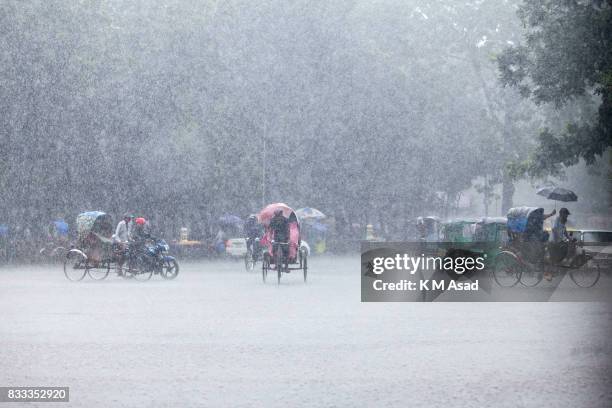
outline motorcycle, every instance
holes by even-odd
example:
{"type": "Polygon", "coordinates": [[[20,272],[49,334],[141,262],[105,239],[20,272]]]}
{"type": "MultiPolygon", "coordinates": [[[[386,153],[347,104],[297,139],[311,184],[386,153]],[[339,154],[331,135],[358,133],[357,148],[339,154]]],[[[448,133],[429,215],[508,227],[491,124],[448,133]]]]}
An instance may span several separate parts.
{"type": "Polygon", "coordinates": [[[169,245],[162,239],[152,239],[153,244],[145,245],[137,249],[132,246],[129,247],[127,256],[128,260],[127,277],[133,277],[139,280],[149,280],[153,274],[159,274],[165,279],[175,279],[179,272],[179,265],[175,257],[166,254],[169,250],[169,245]]]}

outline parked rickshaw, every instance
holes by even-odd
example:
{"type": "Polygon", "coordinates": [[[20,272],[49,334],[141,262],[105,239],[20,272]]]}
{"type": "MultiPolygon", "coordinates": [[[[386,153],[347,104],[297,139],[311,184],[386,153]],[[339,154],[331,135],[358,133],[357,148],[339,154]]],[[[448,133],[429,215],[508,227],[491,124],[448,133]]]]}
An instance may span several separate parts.
{"type": "Polygon", "coordinates": [[[522,285],[532,287],[541,282],[545,273],[555,276],[568,271],[571,278],[576,285],[583,287],[592,287],[599,279],[599,270],[592,270],[585,267],[589,259],[588,255],[582,250],[580,241],[569,244],[571,249],[565,257],[558,259],[554,256],[555,244],[548,242],[549,235],[543,230],[544,216],[544,208],[532,207],[518,207],[510,209],[507,215],[507,225],[508,243],[495,258],[493,269],[493,277],[500,286],[510,287],[516,285],[519,281],[522,285]]]}
{"type": "Polygon", "coordinates": [[[93,279],[100,280],[106,278],[110,271],[114,258],[112,243],[113,226],[111,217],[106,213],[99,211],[90,211],[78,215],[76,220],[77,234],[77,242],[68,252],[64,261],[64,274],[69,280],[76,281],[82,280],[87,274],[93,279]]]}
{"type": "Polygon", "coordinates": [[[277,275],[277,283],[280,284],[281,277],[282,273],[288,273],[293,270],[302,270],[305,283],[307,279],[308,259],[308,252],[301,244],[299,221],[293,209],[282,202],[268,205],[258,213],[258,222],[264,226],[265,232],[260,244],[264,247],[264,254],[262,264],[262,278],[265,284],[267,277],[268,271],[276,271],[277,275]],[[270,222],[277,210],[281,210],[284,217],[288,218],[289,226],[289,242],[285,243],[275,242],[273,232],[270,227],[270,222]],[[288,246],[287,257],[282,256],[284,251],[280,248],[284,245],[288,246]]]}
{"type": "Polygon", "coordinates": [[[474,227],[473,242],[478,243],[475,245],[482,245],[482,253],[486,255],[487,262],[492,262],[500,252],[502,248],[506,246],[508,242],[507,223],[507,217],[485,217],[476,223],[474,227]]]}
{"type": "Polygon", "coordinates": [[[441,228],[441,234],[443,242],[449,242],[460,243],[473,242],[475,227],[478,219],[468,218],[463,219],[455,219],[442,223],[441,228]]]}
{"type": "Polygon", "coordinates": [[[480,242],[486,242],[499,243],[500,245],[504,245],[508,242],[507,223],[507,217],[484,217],[475,224],[473,239],[473,241],[480,242]]]}

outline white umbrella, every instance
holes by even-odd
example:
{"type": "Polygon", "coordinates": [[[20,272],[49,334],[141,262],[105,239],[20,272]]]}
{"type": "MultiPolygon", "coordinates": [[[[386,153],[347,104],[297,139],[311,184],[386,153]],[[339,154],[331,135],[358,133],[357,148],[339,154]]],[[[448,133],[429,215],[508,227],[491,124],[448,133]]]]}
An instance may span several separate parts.
{"type": "Polygon", "coordinates": [[[326,218],[326,215],[319,210],[315,208],[307,207],[303,208],[301,208],[295,211],[296,214],[299,218],[303,220],[310,219],[321,219],[326,218]]]}

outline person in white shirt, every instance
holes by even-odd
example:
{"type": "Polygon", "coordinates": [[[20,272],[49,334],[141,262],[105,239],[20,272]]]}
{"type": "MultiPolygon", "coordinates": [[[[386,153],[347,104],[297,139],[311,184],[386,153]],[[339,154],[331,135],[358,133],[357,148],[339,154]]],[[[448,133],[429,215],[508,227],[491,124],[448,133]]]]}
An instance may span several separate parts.
{"type": "Polygon", "coordinates": [[[125,260],[125,250],[131,238],[133,223],[131,220],[133,218],[131,214],[126,213],[121,221],[117,225],[114,237],[115,241],[119,244],[119,256],[117,262],[117,273],[120,277],[122,274],[122,267],[125,260]]]}

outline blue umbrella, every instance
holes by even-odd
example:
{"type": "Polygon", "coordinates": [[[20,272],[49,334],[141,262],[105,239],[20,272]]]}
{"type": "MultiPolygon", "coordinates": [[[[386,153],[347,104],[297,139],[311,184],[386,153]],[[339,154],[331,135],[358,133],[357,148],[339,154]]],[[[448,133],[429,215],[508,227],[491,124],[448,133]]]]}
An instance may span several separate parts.
{"type": "Polygon", "coordinates": [[[68,234],[69,229],[69,225],[62,219],[58,219],[53,222],[55,226],[57,232],[62,235],[68,234]]]}
{"type": "Polygon", "coordinates": [[[243,221],[242,220],[241,218],[235,215],[230,214],[226,214],[222,216],[218,220],[220,224],[233,225],[241,225],[243,221]]]}

